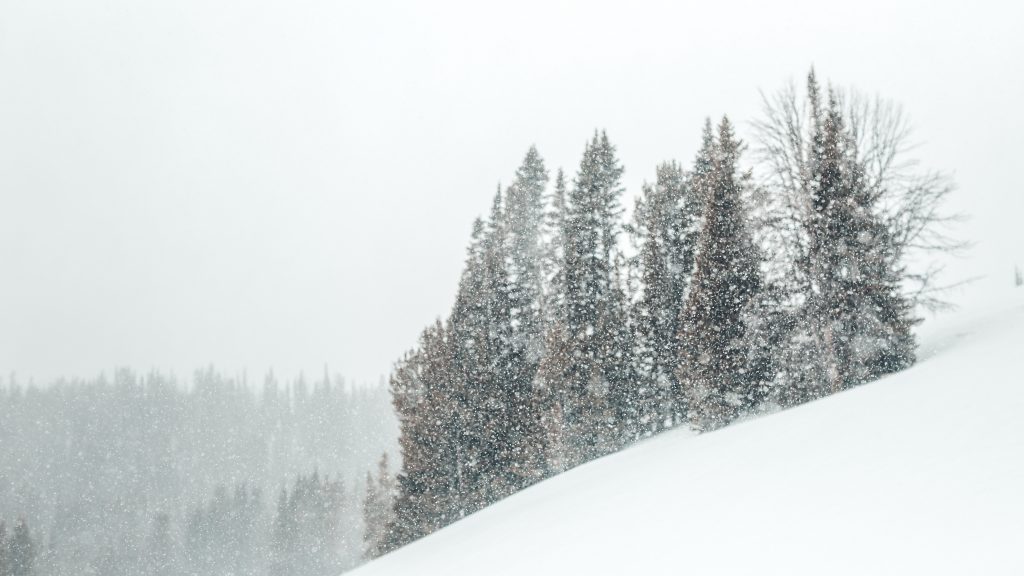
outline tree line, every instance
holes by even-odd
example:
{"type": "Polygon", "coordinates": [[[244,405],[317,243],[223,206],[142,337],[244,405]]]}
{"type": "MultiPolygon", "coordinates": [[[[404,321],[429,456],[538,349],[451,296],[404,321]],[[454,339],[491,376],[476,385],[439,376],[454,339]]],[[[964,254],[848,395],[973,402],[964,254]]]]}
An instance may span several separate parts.
{"type": "Polygon", "coordinates": [[[667,429],[682,427],[705,433],[751,415],[792,406],[856,386],[910,366],[915,360],[914,327],[919,306],[941,306],[932,255],[960,248],[947,229],[957,218],[943,214],[940,206],[953,187],[942,173],[922,171],[906,158],[909,130],[898,106],[819,83],[812,70],[802,94],[792,87],[764,97],[765,114],[754,126],[757,145],[752,158],[728,117],[705,124],[698,153],[688,166],[673,161],[657,166],[654,183],[644,185],[628,223],[623,221],[623,168],[606,133],[598,132],[589,140],[572,180],[559,168],[553,179],[536,147],[529,148],[510,186],[496,191],[489,217],[475,220],[454,306],[448,316],[425,328],[416,347],[397,362],[389,383],[399,421],[402,461],[391,517],[371,553],[386,553],[534,483],[667,429]]]}
{"type": "MultiPolygon", "coordinates": [[[[351,387],[335,376],[282,382],[269,373],[257,387],[242,376],[230,378],[207,368],[185,382],[157,373],[139,375],[125,369],[93,380],[56,382],[47,386],[23,385],[13,376],[0,385],[0,576],[83,574],[337,574],[362,562],[367,470],[378,470],[381,454],[396,453],[397,428],[386,390],[381,387],[351,387]]],[[[375,490],[381,483],[372,475],[375,490]]]]}

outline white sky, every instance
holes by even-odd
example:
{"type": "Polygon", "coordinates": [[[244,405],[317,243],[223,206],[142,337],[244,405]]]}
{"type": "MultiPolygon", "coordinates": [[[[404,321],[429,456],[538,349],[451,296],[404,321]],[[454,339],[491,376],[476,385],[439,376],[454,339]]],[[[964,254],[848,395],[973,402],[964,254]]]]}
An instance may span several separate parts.
{"type": "Polygon", "coordinates": [[[822,76],[900,101],[913,118],[924,164],[954,172],[961,189],[956,202],[975,216],[964,231],[978,243],[971,260],[957,263],[957,275],[990,274],[1010,278],[1014,256],[1024,266],[1023,194],[1019,167],[1024,151],[1024,15],[1017,2],[846,2],[831,9],[813,1],[683,2],[349,2],[338,0],[0,0],[0,372],[46,380],[62,374],[90,376],[119,365],[172,370],[183,376],[208,362],[228,371],[320,374],[324,364],[356,381],[377,381],[426,324],[451,306],[473,217],[486,212],[497,181],[508,182],[531,142],[550,164],[574,172],[585,142],[595,128],[606,128],[624,163],[630,195],[664,158],[691,162],[704,116],[730,113],[744,132],[760,106],[758,93],[802,77],[813,63],[822,76]]]}

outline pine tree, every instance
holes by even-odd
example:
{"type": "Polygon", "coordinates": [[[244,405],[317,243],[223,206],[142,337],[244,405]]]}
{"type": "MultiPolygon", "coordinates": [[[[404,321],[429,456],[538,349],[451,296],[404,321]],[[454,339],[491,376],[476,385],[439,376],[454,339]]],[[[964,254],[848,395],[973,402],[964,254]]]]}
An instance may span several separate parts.
{"type": "Polygon", "coordinates": [[[700,156],[712,158],[711,170],[696,177],[702,179],[694,183],[705,190],[703,220],[697,243],[696,265],[690,292],[681,319],[681,357],[679,377],[685,387],[691,425],[698,430],[710,430],[728,424],[744,410],[751,408],[758,398],[760,383],[751,380],[748,317],[750,304],[755,300],[761,284],[756,253],[748,232],[742,194],[749,176],[739,171],[738,162],[742,149],[727,118],[719,124],[717,141],[709,144],[707,137],[700,156]]]}
{"type": "Polygon", "coordinates": [[[544,307],[545,330],[557,321],[564,320],[565,312],[564,287],[565,247],[567,187],[563,169],[558,169],[552,193],[547,203],[549,207],[545,214],[543,240],[544,307]]]}
{"type": "Polygon", "coordinates": [[[149,574],[160,576],[173,573],[175,569],[174,542],[170,527],[171,523],[170,515],[166,513],[158,513],[154,518],[148,545],[147,569],[149,574]]]}
{"type": "Polygon", "coordinates": [[[339,553],[344,549],[340,523],[344,506],[344,488],[340,481],[321,477],[317,471],[310,475],[297,477],[291,491],[283,490],[279,498],[274,526],[273,541],[274,558],[271,568],[271,574],[312,574],[318,576],[325,576],[338,573],[348,567],[339,553]]]}
{"type": "MultiPolygon", "coordinates": [[[[539,422],[534,411],[533,382],[543,350],[543,252],[542,235],[544,220],[544,198],[548,176],[542,160],[535,147],[531,146],[516,174],[515,182],[507,189],[504,212],[500,215],[504,237],[508,308],[508,327],[498,326],[498,332],[508,336],[502,356],[507,357],[507,370],[499,372],[496,376],[502,390],[502,408],[499,435],[501,443],[498,488],[500,497],[522,489],[540,478],[542,455],[538,451],[539,422]]],[[[500,316],[495,320],[502,322],[506,317],[500,316]]]]}
{"type": "Polygon", "coordinates": [[[519,379],[531,379],[542,350],[542,331],[543,253],[542,235],[544,223],[544,200],[548,177],[543,161],[535,147],[531,146],[517,171],[515,180],[506,193],[505,209],[502,215],[508,248],[508,265],[510,313],[513,330],[513,343],[524,367],[515,376],[519,379]]]}
{"type": "Polygon", "coordinates": [[[452,397],[456,404],[450,408],[456,421],[455,429],[465,464],[461,472],[461,492],[459,496],[463,507],[468,513],[488,503],[488,475],[492,472],[493,449],[487,441],[488,414],[484,411],[484,406],[494,406],[496,391],[493,366],[499,351],[495,349],[496,341],[492,327],[491,312],[497,307],[492,301],[500,290],[500,279],[492,279],[488,273],[488,261],[493,253],[486,223],[480,218],[474,224],[470,246],[451,318],[451,366],[454,389],[452,397]]]}
{"type": "Polygon", "coordinates": [[[611,331],[601,328],[609,326],[607,305],[613,300],[614,280],[614,256],[617,245],[621,211],[620,205],[622,168],[605,133],[595,135],[586,148],[567,203],[565,226],[565,325],[568,342],[568,356],[572,359],[565,384],[565,399],[561,410],[572,464],[578,464],[609,452],[616,443],[614,414],[608,398],[613,336],[611,331]]]}
{"type": "Polygon", "coordinates": [[[0,576],[10,576],[10,564],[8,556],[9,547],[6,529],[6,523],[0,518],[0,576]]]}
{"type": "Polygon", "coordinates": [[[452,430],[453,440],[465,465],[459,471],[459,516],[468,514],[510,493],[512,484],[510,455],[512,448],[506,440],[510,431],[515,399],[512,377],[516,372],[516,356],[513,344],[512,303],[508,260],[508,229],[500,188],[495,195],[489,220],[476,226],[467,263],[451,318],[451,333],[453,400],[452,417],[457,420],[452,430]]]}
{"type": "Polygon", "coordinates": [[[378,464],[376,479],[371,472],[367,472],[365,494],[363,504],[364,526],[363,545],[365,559],[371,559],[380,554],[382,545],[386,539],[386,531],[393,518],[393,504],[395,496],[395,486],[389,467],[387,453],[383,453],[378,464]]]}
{"type": "Polygon", "coordinates": [[[23,518],[18,520],[8,542],[8,568],[11,576],[30,576],[35,573],[34,568],[38,552],[36,544],[32,538],[27,522],[23,518]]]}
{"type": "Polygon", "coordinates": [[[453,393],[461,388],[453,385],[449,330],[438,321],[422,333],[418,350],[407,355],[396,367],[391,380],[392,395],[400,425],[400,444],[403,461],[402,471],[398,476],[398,495],[395,501],[394,518],[386,531],[387,536],[380,552],[385,553],[428,534],[458,519],[466,512],[463,458],[464,443],[459,442],[455,432],[459,427],[460,410],[453,393]]]}
{"type": "Polygon", "coordinates": [[[821,109],[817,85],[812,71],[808,81],[813,128],[810,165],[807,187],[808,209],[804,222],[808,243],[807,251],[800,263],[808,284],[802,319],[804,329],[810,332],[813,345],[806,359],[815,368],[807,371],[815,380],[806,386],[811,397],[828,392],[836,392],[906,367],[913,363],[915,345],[911,329],[913,321],[909,302],[899,294],[900,271],[896,265],[897,248],[889,231],[877,215],[876,197],[866,186],[853,139],[846,128],[839,102],[830,90],[827,108],[821,109]]]}
{"type": "Polygon", "coordinates": [[[679,354],[679,320],[694,265],[696,238],[700,207],[682,169],[675,161],[658,166],[655,185],[644,185],[642,197],[637,201],[632,230],[639,247],[636,259],[642,291],[632,314],[637,323],[638,367],[642,384],[640,417],[646,433],[654,433],[681,420],[682,410],[675,402],[681,395],[677,374],[679,354]]]}
{"type": "Polygon", "coordinates": [[[618,252],[615,262],[612,288],[607,301],[601,308],[599,331],[608,334],[607,344],[602,352],[604,373],[608,384],[608,398],[613,426],[613,449],[618,449],[635,441],[648,433],[645,421],[649,416],[645,411],[649,405],[647,394],[643,386],[638,384],[640,377],[637,358],[638,350],[637,344],[639,332],[634,315],[630,314],[630,296],[623,274],[628,272],[624,257],[618,252]]]}

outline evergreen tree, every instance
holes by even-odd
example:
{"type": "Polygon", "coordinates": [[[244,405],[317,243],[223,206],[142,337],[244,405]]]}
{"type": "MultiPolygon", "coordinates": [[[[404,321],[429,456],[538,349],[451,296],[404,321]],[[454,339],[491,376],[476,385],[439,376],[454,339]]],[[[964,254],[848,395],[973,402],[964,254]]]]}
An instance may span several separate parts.
{"type": "Polygon", "coordinates": [[[345,562],[342,552],[346,548],[340,524],[344,505],[344,489],[339,479],[333,481],[315,472],[311,475],[297,477],[290,493],[284,490],[278,501],[273,537],[274,560],[271,566],[272,574],[309,574],[324,576],[339,573],[353,564],[345,562]]]}
{"type": "Polygon", "coordinates": [[[697,229],[700,211],[698,201],[681,167],[675,161],[658,166],[655,186],[645,185],[642,197],[637,201],[632,230],[638,244],[638,254],[636,259],[642,291],[633,313],[637,323],[638,367],[642,384],[640,417],[646,433],[654,433],[681,420],[683,408],[675,403],[681,395],[677,374],[679,355],[679,321],[694,264],[697,229]]]}
{"type": "Polygon", "coordinates": [[[507,190],[503,217],[508,250],[508,274],[511,323],[513,327],[513,345],[522,367],[512,376],[521,381],[524,377],[527,382],[531,379],[542,350],[542,338],[543,247],[542,236],[544,221],[544,200],[548,177],[543,161],[535,147],[531,146],[517,171],[514,183],[507,190]]]}
{"type": "Polygon", "coordinates": [[[562,414],[571,466],[610,452],[616,443],[616,425],[609,399],[609,372],[613,350],[613,333],[607,329],[614,288],[614,258],[620,225],[620,205],[622,168],[605,132],[594,136],[587,146],[567,202],[564,237],[565,241],[565,328],[570,362],[566,379],[562,414]]]}
{"type": "Polygon", "coordinates": [[[544,281],[543,250],[544,201],[548,175],[543,162],[535,147],[531,146],[517,171],[515,180],[506,193],[505,209],[501,215],[505,244],[509,327],[499,326],[499,333],[508,334],[509,341],[501,343],[507,347],[508,371],[496,375],[502,390],[503,406],[501,428],[498,432],[501,444],[499,468],[499,497],[515,492],[538,480],[542,473],[541,431],[535,408],[533,383],[543,350],[544,339],[543,286],[544,281]]]}
{"type": "Polygon", "coordinates": [[[371,472],[367,472],[365,495],[363,503],[364,529],[363,541],[364,547],[364,558],[369,559],[375,558],[380,552],[382,545],[386,539],[386,531],[393,518],[393,504],[395,496],[395,484],[389,468],[387,453],[383,453],[379,462],[376,479],[371,472]]]}
{"type": "Polygon", "coordinates": [[[495,467],[495,449],[488,435],[491,416],[483,408],[496,405],[497,388],[494,367],[500,352],[491,316],[492,311],[501,308],[492,301],[502,292],[502,276],[495,278],[488,273],[501,271],[488,264],[494,253],[487,223],[478,218],[474,225],[470,246],[451,318],[451,370],[454,386],[452,398],[456,405],[450,407],[455,423],[452,431],[462,451],[464,465],[461,471],[459,500],[467,513],[486,505],[489,499],[489,479],[495,467]]]}
{"type": "Polygon", "coordinates": [[[752,380],[750,375],[749,310],[760,289],[758,259],[747,228],[742,196],[749,176],[739,171],[738,162],[742,149],[727,118],[719,124],[717,141],[709,143],[707,138],[700,156],[712,158],[711,169],[703,174],[695,174],[696,184],[705,191],[704,198],[703,221],[697,243],[696,265],[691,288],[681,319],[681,357],[679,376],[685,387],[691,425],[698,430],[709,430],[726,425],[760,399],[760,383],[752,380]]]}
{"type": "Polygon", "coordinates": [[[175,559],[173,537],[170,527],[171,523],[170,515],[166,513],[159,513],[154,517],[148,544],[147,572],[155,576],[161,576],[175,573],[175,559]]]}
{"type": "Polygon", "coordinates": [[[450,341],[448,330],[438,321],[422,333],[418,350],[407,355],[396,367],[391,380],[392,393],[401,428],[399,441],[402,453],[403,467],[398,477],[398,493],[394,508],[394,518],[386,532],[387,536],[380,553],[385,553],[432,532],[462,516],[464,512],[464,484],[461,451],[464,445],[458,442],[456,433],[461,410],[453,398],[452,374],[450,360],[450,341]]]}
{"type": "Polygon", "coordinates": [[[621,276],[628,271],[623,256],[618,252],[615,263],[612,288],[608,295],[608,301],[600,308],[599,331],[607,334],[607,341],[602,351],[603,363],[602,369],[608,384],[608,400],[613,424],[612,449],[618,449],[647,434],[646,420],[650,417],[645,411],[649,406],[647,391],[639,384],[640,378],[637,359],[637,343],[639,330],[634,317],[630,312],[630,299],[626,282],[621,276]]]}
{"type": "Polygon", "coordinates": [[[791,394],[790,401],[800,401],[831,392],[836,392],[906,367],[913,363],[915,345],[911,329],[913,322],[910,304],[899,292],[900,270],[897,266],[898,245],[877,213],[877,194],[869,189],[864,180],[864,168],[857,159],[856,143],[846,128],[840,104],[830,90],[827,106],[823,108],[813,71],[808,80],[812,132],[808,175],[805,187],[807,212],[803,220],[808,248],[798,264],[807,280],[805,302],[801,315],[801,332],[810,334],[810,346],[797,347],[798,362],[805,377],[797,379],[798,390],[791,394]]]}
{"type": "Polygon", "coordinates": [[[559,319],[564,320],[565,313],[564,286],[564,278],[567,187],[563,170],[559,167],[551,196],[547,202],[548,208],[545,214],[543,240],[544,307],[546,328],[559,319]]]}
{"type": "Polygon", "coordinates": [[[18,520],[8,542],[7,551],[7,566],[11,576],[30,576],[35,573],[34,568],[38,553],[36,544],[31,536],[27,522],[23,518],[18,520]]]}
{"type": "Polygon", "coordinates": [[[6,523],[0,518],[0,576],[10,576],[10,564],[8,551],[9,547],[6,530],[6,523]]]}
{"type": "MultiPolygon", "coordinates": [[[[219,485],[215,490],[213,499],[204,506],[197,507],[189,513],[186,528],[185,546],[188,569],[195,573],[219,573],[254,574],[262,570],[264,557],[263,538],[265,527],[261,521],[263,507],[259,491],[251,491],[244,485],[237,485],[232,494],[224,485],[219,485]]],[[[158,517],[154,537],[159,540],[166,537],[167,525],[158,517]]],[[[158,540],[156,546],[164,546],[158,540]]]]}

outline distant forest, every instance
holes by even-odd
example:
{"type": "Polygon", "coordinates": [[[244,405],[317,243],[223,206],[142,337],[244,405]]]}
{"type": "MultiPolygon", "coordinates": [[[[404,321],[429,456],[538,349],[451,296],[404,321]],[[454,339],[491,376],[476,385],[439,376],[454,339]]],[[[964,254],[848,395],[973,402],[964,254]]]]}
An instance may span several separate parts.
{"type": "Polygon", "coordinates": [[[23,385],[11,376],[0,387],[0,576],[46,575],[221,574],[336,574],[359,563],[363,556],[363,512],[369,472],[375,473],[386,454],[396,458],[396,424],[385,388],[347,386],[339,377],[300,378],[284,385],[270,374],[258,385],[206,369],[185,383],[159,374],[138,375],[126,370],[90,381],[55,382],[47,386],[23,385]]]}

